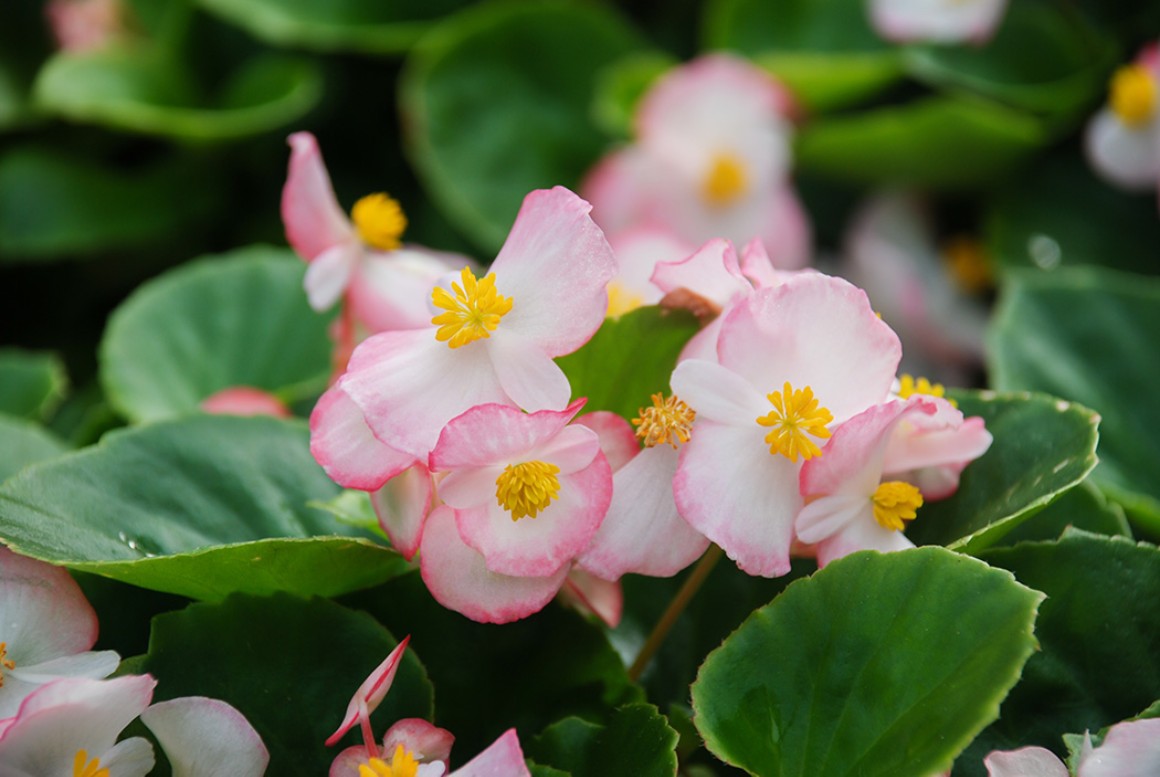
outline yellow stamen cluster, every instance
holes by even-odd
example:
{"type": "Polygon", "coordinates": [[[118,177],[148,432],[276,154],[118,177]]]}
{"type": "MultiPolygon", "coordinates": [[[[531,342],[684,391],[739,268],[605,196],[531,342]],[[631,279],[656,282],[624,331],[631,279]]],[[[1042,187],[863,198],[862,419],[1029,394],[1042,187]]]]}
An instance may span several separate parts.
{"type": "Polygon", "coordinates": [[[1110,104],[1113,111],[1127,127],[1140,127],[1147,123],[1155,114],[1157,98],[1157,85],[1155,80],[1146,68],[1137,64],[1120,67],[1113,76],[1110,87],[1110,104]]]}
{"type": "Polygon", "coordinates": [[[110,777],[110,769],[100,767],[99,758],[94,758],[89,762],[87,750],[81,749],[76,754],[74,758],[73,771],[73,777],[110,777]]]}
{"type": "Polygon", "coordinates": [[[958,236],[946,242],[943,247],[942,255],[948,271],[962,291],[972,294],[984,291],[994,286],[994,278],[988,256],[981,241],[963,236],[958,236]]]}
{"type": "Polygon", "coordinates": [[[405,750],[404,745],[398,744],[395,750],[390,764],[379,758],[370,758],[366,763],[359,765],[359,777],[416,777],[418,770],[419,764],[414,758],[412,753],[405,750]]]}
{"type": "Polygon", "coordinates": [[[2,669],[6,669],[11,670],[15,669],[15,662],[7,657],[7,647],[6,642],[0,642],[0,688],[2,688],[4,683],[4,675],[2,669]]]}
{"type": "MultiPolygon", "coordinates": [[[[900,398],[906,399],[915,394],[932,396],[942,398],[945,393],[945,387],[939,383],[933,383],[924,377],[915,378],[908,374],[899,375],[899,389],[898,393],[900,398]]],[[[951,398],[948,403],[957,408],[957,402],[951,398]]]]}
{"type": "Polygon", "coordinates": [[[544,510],[558,494],[560,486],[557,476],[560,471],[559,467],[550,463],[541,461],[530,461],[512,465],[507,465],[496,481],[497,489],[496,495],[498,504],[510,512],[513,522],[525,517],[535,518],[540,510],[544,510]]]}
{"type": "Polygon", "coordinates": [[[714,207],[722,207],[730,205],[743,195],[749,188],[748,175],[741,161],[734,155],[727,153],[720,153],[715,156],[702,185],[702,195],[707,204],[714,207]]]}
{"type": "Polygon", "coordinates": [[[362,197],[356,202],[351,213],[352,220],[361,239],[371,247],[382,250],[394,250],[400,246],[400,239],[407,225],[407,220],[399,203],[384,193],[376,193],[362,197]]]}
{"type": "Polygon", "coordinates": [[[605,317],[616,318],[644,305],[644,298],[640,295],[633,292],[614,280],[607,286],[608,298],[608,305],[605,317]]]}
{"type": "Polygon", "coordinates": [[[445,342],[453,349],[488,337],[497,327],[502,317],[512,309],[513,300],[498,293],[495,286],[495,276],[492,272],[478,280],[467,266],[461,272],[461,283],[452,283],[453,295],[440,286],[432,290],[433,305],[444,311],[432,318],[432,323],[440,327],[435,334],[438,341],[445,342]]]}
{"type": "Polygon", "coordinates": [[[782,454],[795,463],[800,455],[804,461],[821,455],[821,448],[806,435],[826,440],[832,434],[825,426],[833,421],[833,416],[828,409],[821,407],[810,386],[796,391],[787,380],[782,391],[766,395],[774,409],[756,420],[759,425],[773,428],[765,437],[765,441],[770,447],[770,454],[782,454]]]}
{"type": "Polygon", "coordinates": [[[639,417],[632,419],[632,424],[637,427],[635,433],[645,447],[653,447],[659,444],[669,443],[675,450],[681,444],[688,442],[690,438],[691,426],[695,419],[696,412],[674,394],[666,400],[661,392],[651,395],[652,407],[639,408],[639,417]]]}
{"type": "Polygon", "coordinates": [[[880,484],[871,498],[875,520],[886,529],[900,531],[904,530],[905,522],[915,519],[917,509],[923,505],[923,499],[919,489],[908,483],[897,481],[888,481],[880,484]]]}

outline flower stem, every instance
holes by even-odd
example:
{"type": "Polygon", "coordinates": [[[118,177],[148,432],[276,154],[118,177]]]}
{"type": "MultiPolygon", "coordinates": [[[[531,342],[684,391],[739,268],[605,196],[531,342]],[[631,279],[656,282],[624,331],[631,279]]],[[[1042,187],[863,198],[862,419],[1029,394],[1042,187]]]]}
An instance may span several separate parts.
{"type": "Polygon", "coordinates": [[[684,582],[653,629],[628,671],[629,678],[634,681],[638,679],[662,644],[678,618],[710,573],[723,554],[719,546],[712,544],[698,562],[684,582]]]}

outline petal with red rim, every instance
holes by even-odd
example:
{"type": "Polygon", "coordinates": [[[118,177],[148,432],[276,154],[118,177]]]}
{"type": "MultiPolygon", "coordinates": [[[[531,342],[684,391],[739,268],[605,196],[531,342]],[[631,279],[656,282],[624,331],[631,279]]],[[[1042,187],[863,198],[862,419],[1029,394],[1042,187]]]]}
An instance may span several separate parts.
{"type": "Polygon", "coordinates": [[[393,547],[408,560],[412,559],[418,550],[424,521],[434,506],[434,486],[431,473],[421,462],[414,465],[390,479],[379,489],[371,493],[371,501],[381,528],[388,536],[393,547]]]}
{"type": "Polygon", "coordinates": [[[310,262],[327,249],[339,243],[356,240],[353,226],[338,204],[316,140],[308,131],[291,134],[288,140],[291,150],[288,175],[282,194],[281,211],[288,242],[302,258],[310,262]]]}
{"type": "Polygon", "coordinates": [[[310,417],[311,438],[310,449],[315,459],[331,478],[344,487],[371,491],[379,488],[391,478],[417,463],[415,457],[385,444],[374,435],[367,424],[362,410],[350,399],[340,382],[325,392],[316,405],[310,417]]]}
{"type": "Polygon", "coordinates": [[[393,682],[400,661],[409,641],[409,634],[391,652],[379,666],[375,668],[359,687],[349,703],[344,718],[338,728],[324,743],[328,746],[333,746],[348,731],[359,722],[360,714],[370,715],[382,701],[393,682]]]}

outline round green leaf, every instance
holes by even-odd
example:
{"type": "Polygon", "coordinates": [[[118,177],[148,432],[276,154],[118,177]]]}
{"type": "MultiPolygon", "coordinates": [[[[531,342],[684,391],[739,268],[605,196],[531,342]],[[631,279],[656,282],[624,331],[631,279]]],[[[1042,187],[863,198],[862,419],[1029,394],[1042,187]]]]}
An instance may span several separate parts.
{"type": "MultiPolygon", "coordinates": [[[[286,594],[267,598],[236,595],[219,604],[194,604],[180,611],[154,618],[149,650],[141,668],[158,679],[155,701],[194,695],[223,699],[244,714],[261,736],[270,754],[269,775],[311,777],[326,774],[340,747],[326,748],[323,741],[337,728],[356,689],[397,644],[395,637],[370,617],[322,599],[303,600],[286,594]]],[[[379,738],[394,721],[409,717],[431,718],[434,691],[413,649],[404,655],[392,687],[372,717],[372,727],[379,738]]],[[[360,741],[357,729],[342,740],[347,746],[360,741]]]]}
{"type": "Polygon", "coordinates": [[[393,0],[389,3],[372,0],[347,0],[343,3],[327,0],[198,0],[201,6],[227,20],[244,28],[256,37],[278,46],[294,46],[320,51],[350,51],[369,54],[397,53],[407,49],[440,17],[468,4],[466,0],[393,0]]]}
{"type": "Polygon", "coordinates": [[[204,399],[228,387],[249,386],[272,392],[288,403],[324,391],[330,368],[331,345],[326,331],[328,321],[310,308],[302,287],[305,265],[286,249],[254,247],[186,264],[140,286],[112,315],[100,346],[100,378],[112,407],[134,422],[152,421],[196,411],[204,399]]]}
{"type": "Polygon", "coordinates": [[[15,348],[0,348],[0,413],[31,419],[44,419],[54,411],[63,399],[68,382],[63,362],[53,353],[27,351],[15,348]]]}
{"type": "Polygon", "coordinates": [[[1049,140],[1043,126],[1034,117],[991,103],[956,97],[933,97],[858,113],[817,119],[802,128],[796,138],[796,163],[802,170],[820,173],[833,178],[861,183],[945,187],[983,186],[1002,176],[1049,140]]]}
{"type": "Polygon", "coordinates": [[[1055,501],[1020,524],[1001,539],[998,545],[1011,546],[1020,542],[1056,540],[1070,529],[1078,529],[1092,533],[1132,538],[1132,533],[1122,507],[1110,499],[1088,479],[1064,493],[1055,501]]]}
{"type": "Polygon", "coordinates": [[[550,726],[526,746],[526,753],[538,763],[565,770],[574,777],[663,777],[677,773],[678,763],[675,749],[679,737],[654,705],[632,704],[617,709],[605,725],[598,725],[573,716],[550,726]]]}
{"type": "Polygon", "coordinates": [[[589,116],[599,70],[643,45],[614,12],[594,4],[486,4],[443,21],[411,51],[401,83],[401,101],[412,159],[428,191],[458,227],[489,250],[498,249],[528,191],[560,184],[575,186],[587,168],[597,160],[607,141],[589,116]]]}
{"type": "Polygon", "coordinates": [[[271,56],[253,59],[228,79],[210,103],[195,99],[198,90],[189,82],[189,75],[163,53],[164,49],[115,47],[86,53],[58,54],[45,65],[34,84],[34,97],[40,108],[75,122],[98,124],[121,130],[194,141],[218,141],[263,133],[283,126],[301,117],[317,103],[322,93],[322,79],[314,63],[271,56]]]}
{"type": "Polygon", "coordinates": [[[1098,416],[1087,408],[1046,395],[1024,393],[962,392],[953,394],[965,416],[981,416],[994,439],[989,450],[964,470],[958,490],[948,499],[926,503],[919,509],[919,516],[906,532],[915,544],[940,544],[973,553],[989,546],[1086,477],[1095,466],[1098,416]]]}
{"type": "Polygon", "coordinates": [[[0,414],[0,483],[18,472],[28,465],[53,458],[64,453],[68,448],[61,440],[36,423],[21,418],[0,414]]]}
{"type": "Polygon", "coordinates": [[[996,388],[1046,391],[1087,405],[1101,415],[1100,464],[1092,476],[1152,532],[1160,536],[1160,458],[1160,405],[1153,401],[1156,386],[1160,384],[1160,351],[1155,334],[1160,330],[1160,280],[1089,267],[1050,272],[1009,272],[989,334],[989,371],[996,388]]]}
{"type": "Polygon", "coordinates": [[[108,434],[98,445],[25,470],[0,486],[0,537],[18,553],[161,591],[202,599],[219,599],[235,591],[263,594],[282,590],[305,594],[335,595],[381,582],[408,568],[399,555],[307,503],[332,498],[340,491],[309,455],[307,429],[300,423],[267,418],[196,416],[108,434]]]}
{"type": "Polygon", "coordinates": [[[923,777],[944,769],[977,732],[998,715],[999,705],[1035,647],[1032,628],[1041,594],[1016,583],[1011,575],[945,549],[924,548],[889,554],[861,552],[832,563],[811,577],[791,584],[779,598],[757,611],[706,660],[692,689],[695,723],[710,750],[723,760],[761,777],[828,777],[832,775],[923,777]]]}

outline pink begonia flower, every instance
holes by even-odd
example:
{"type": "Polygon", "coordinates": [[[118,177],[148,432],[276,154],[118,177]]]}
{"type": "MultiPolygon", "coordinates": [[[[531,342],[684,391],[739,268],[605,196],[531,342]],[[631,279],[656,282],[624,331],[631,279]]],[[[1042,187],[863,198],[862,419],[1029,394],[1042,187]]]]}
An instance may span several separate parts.
{"type": "Polygon", "coordinates": [[[903,369],[913,374],[922,374],[947,383],[964,384],[982,361],[984,332],[988,316],[985,304],[970,294],[986,282],[987,265],[979,250],[966,240],[949,243],[942,256],[935,244],[931,228],[916,201],[894,191],[873,196],[855,216],[846,240],[845,261],[840,273],[865,291],[876,311],[897,332],[903,344],[903,369]]]}
{"type": "MultiPolygon", "coordinates": [[[[636,143],[603,158],[585,180],[581,193],[594,204],[594,217],[614,240],[625,230],[643,227],[665,230],[684,243],[695,246],[720,236],[739,243],[758,235],[778,268],[797,269],[808,263],[811,251],[808,221],[788,182],[791,97],[768,73],[737,57],[713,53],[665,74],[642,99],[635,120],[636,143]]],[[[677,261],[685,254],[673,254],[667,259],[677,261]]]]}
{"type": "Polygon", "coordinates": [[[803,462],[821,454],[833,423],[840,423],[886,398],[902,351],[897,336],[875,316],[864,293],[843,280],[814,273],[794,276],[775,288],[757,290],[725,315],[717,344],[718,363],[694,358],[679,363],[670,381],[675,394],[697,413],[696,432],[682,449],[674,486],[677,508],[690,524],[718,545],[748,574],[777,577],[789,571],[794,518],[803,504],[797,482],[803,462]]]}
{"type": "MultiPolygon", "coordinates": [[[[380,442],[421,462],[426,460],[446,422],[475,405],[494,402],[533,411],[565,408],[572,393],[566,377],[552,359],[573,352],[589,340],[603,322],[608,303],[605,287],[616,271],[615,259],[602,233],[588,215],[591,206],[566,189],[559,187],[528,194],[509,236],[487,275],[478,279],[465,267],[451,291],[437,287],[431,298],[441,311],[425,329],[378,333],[362,343],[353,354],[347,371],[336,385],[361,411],[366,425],[380,442]]],[[[327,433],[322,424],[311,424],[315,435],[327,433]]]]}
{"type": "MultiPolygon", "coordinates": [[[[1084,742],[1078,761],[1075,777],[1154,777],[1160,773],[1160,719],[1152,718],[1121,722],[1111,727],[1100,746],[1092,748],[1089,734],[1085,734],[1084,742]]],[[[1068,769],[1052,752],[1040,747],[1027,747],[1012,751],[994,751],[983,760],[990,777],[1068,777],[1068,769]]]]}
{"type": "Polygon", "coordinates": [[[574,607],[582,612],[592,613],[610,628],[617,628],[623,613],[623,589],[618,581],[608,581],[590,574],[575,566],[568,574],[558,594],[558,598],[563,604],[574,607]]]}
{"type": "Polygon", "coordinates": [[[426,326],[431,316],[427,304],[432,286],[447,273],[473,263],[461,256],[401,244],[400,239],[407,222],[398,203],[382,193],[369,195],[356,202],[349,219],[340,208],[314,135],[299,131],[288,138],[292,152],[282,198],[282,215],[289,244],[309,264],[304,285],[313,308],[324,311],[345,295],[355,322],[369,333],[426,326]]]}
{"type": "Polygon", "coordinates": [[[62,677],[104,678],[116,670],[121,658],[115,651],[90,651],[98,636],[97,617],[81,590],[65,569],[16,554],[0,546],[0,720],[15,715],[23,700],[39,686],[62,677]]]}
{"type": "Polygon", "coordinates": [[[1114,74],[1110,87],[1109,104],[1096,114],[1087,127],[1085,145],[1090,164],[1101,176],[1118,187],[1131,191],[1145,191],[1157,188],[1160,178],[1160,44],[1153,43],[1144,48],[1133,63],[1122,67],[1114,74]]]}
{"type": "Polygon", "coordinates": [[[872,25],[883,38],[894,42],[969,43],[982,44],[991,38],[1002,20],[1008,0],[869,0],[869,14],[872,25]]]}
{"type": "Polygon", "coordinates": [[[267,415],[282,418],[290,418],[292,415],[289,409],[279,398],[268,392],[260,389],[246,386],[236,386],[219,391],[203,400],[199,405],[204,412],[212,414],[237,415],[242,416],[267,415]]]}

